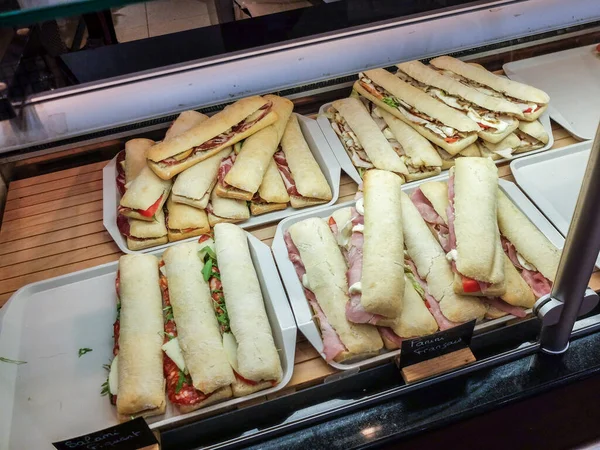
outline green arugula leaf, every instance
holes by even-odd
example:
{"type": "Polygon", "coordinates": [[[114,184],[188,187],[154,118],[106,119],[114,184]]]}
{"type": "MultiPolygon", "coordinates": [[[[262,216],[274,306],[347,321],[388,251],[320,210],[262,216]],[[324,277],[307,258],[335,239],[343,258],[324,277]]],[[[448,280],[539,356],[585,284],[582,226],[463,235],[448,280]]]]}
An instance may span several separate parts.
{"type": "Polygon", "coordinates": [[[183,387],[184,382],[186,381],[186,377],[184,373],[180,369],[179,371],[179,376],[175,391],[176,394],[178,394],[181,390],[183,387]]]}
{"type": "Polygon", "coordinates": [[[19,365],[28,363],[25,361],[13,360],[8,358],[2,357],[0,357],[0,362],[8,363],[13,364],[19,365]]]}
{"type": "Polygon", "coordinates": [[[105,382],[101,384],[102,389],[101,390],[101,396],[106,396],[110,394],[108,377],[105,382]]]}
{"type": "Polygon", "coordinates": [[[209,257],[210,258],[216,261],[217,259],[216,253],[215,253],[211,247],[207,246],[203,249],[206,250],[206,253],[209,257]]]}
{"type": "Polygon", "coordinates": [[[91,352],[94,350],[90,348],[80,348],[78,351],[78,356],[79,358],[87,353],[91,352]]]}
{"type": "Polygon", "coordinates": [[[411,273],[407,273],[406,276],[411,282],[414,288],[419,294],[423,299],[425,296],[425,292],[423,288],[416,279],[414,275],[411,273]]]}
{"type": "Polygon", "coordinates": [[[361,179],[364,177],[364,172],[365,174],[366,169],[362,167],[357,167],[357,170],[361,179]]]}
{"type": "Polygon", "coordinates": [[[171,305],[164,307],[163,310],[166,314],[165,315],[165,323],[166,323],[175,319],[174,318],[172,307],[171,305]]]}
{"type": "Polygon", "coordinates": [[[397,108],[399,105],[399,103],[391,97],[385,97],[381,100],[386,104],[394,108],[397,108]]]}
{"type": "Polygon", "coordinates": [[[117,304],[117,314],[116,319],[117,321],[120,320],[121,304],[119,301],[117,304]]]}
{"type": "Polygon", "coordinates": [[[208,282],[210,278],[212,273],[213,261],[212,259],[208,259],[205,264],[202,270],[203,277],[206,282],[208,282]]]}

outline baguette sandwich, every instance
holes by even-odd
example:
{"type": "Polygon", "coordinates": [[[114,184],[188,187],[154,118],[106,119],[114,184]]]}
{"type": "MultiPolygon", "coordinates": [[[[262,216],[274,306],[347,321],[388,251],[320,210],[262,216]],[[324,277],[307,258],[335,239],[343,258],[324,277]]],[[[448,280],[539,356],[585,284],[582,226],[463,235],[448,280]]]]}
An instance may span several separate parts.
{"type": "Polygon", "coordinates": [[[230,156],[231,151],[231,147],[227,147],[214,155],[185,170],[177,176],[172,188],[172,196],[174,202],[188,205],[196,208],[203,209],[207,207],[210,198],[210,194],[216,184],[218,171],[222,161],[230,156]]]}
{"type": "MultiPolygon", "coordinates": [[[[235,225],[223,223],[215,226],[214,231],[216,249],[215,253],[225,305],[220,305],[220,309],[226,312],[226,321],[221,323],[228,326],[228,332],[223,334],[223,340],[228,358],[236,376],[236,381],[233,385],[234,396],[241,396],[276,385],[281,381],[283,374],[281,363],[267,315],[259,281],[250,255],[246,233],[235,225]]],[[[208,273],[207,267],[214,268],[214,262],[204,266],[203,272],[208,273]]]]}
{"type": "Polygon", "coordinates": [[[252,215],[258,215],[274,211],[286,209],[290,200],[290,197],[287,190],[279,170],[274,156],[269,163],[259,189],[254,195],[250,203],[250,210],[252,215]]]}
{"type": "Polygon", "coordinates": [[[356,91],[373,102],[379,107],[394,115],[409,125],[430,141],[446,150],[450,154],[455,155],[477,139],[478,134],[481,130],[480,126],[474,121],[460,112],[438,101],[383,69],[368,70],[359,74],[359,80],[353,85],[356,91]]]}
{"type": "Polygon", "coordinates": [[[293,108],[293,104],[290,100],[272,95],[268,95],[263,98],[273,105],[272,108],[278,119],[271,125],[261,130],[244,140],[239,153],[233,155],[233,164],[225,166],[226,170],[222,169],[217,184],[215,188],[216,194],[223,197],[250,201],[258,190],[260,186],[268,166],[273,156],[276,151],[293,108]]]}
{"type": "Polygon", "coordinates": [[[345,208],[330,218],[328,222],[341,247],[348,268],[346,273],[349,299],[346,305],[346,317],[349,322],[377,325],[392,325],[402,312],[404,289],[403,265],[404,251],[402,228],[402,217],[400,201],[401,179],[393,173],[376,169],[366,171],[364,179],[364,197],[359,198],[354,208],[345,208]]]}
{"type": "Polygon", "coordinates": [[[373,103],[365,99],[372,118],[380,128],[385,137],[407,167],[408,173],[403,176],[407,182],[422,179],[437,175],[441,172],[442,160],[439,154],[431,143],[412,128],[392,114],[375,106],[373,103]]]}
{"type": "Polygon", "coordinates": [[[208,119],[206,115],[193,110],[188,110],[180,113],[176,120],[171,124],[165,135],[165,141],[179,135],[193,128],[208,119]]]}
{"type": "Polygon", "coordinates": [[[369,113],[359,99],[352,97],[335,101],[326,113],[333,129],[339,137],[341,142],[354,165],[361,174],[367,169],[374,168],[391,171],[403,176],[408,174],[408,169],[394,150],[377,125],[371,118],[369,113]]]}
{"type": "Polygon", "coordinates": [[[498,143],[494,144],[481,140],[476,141],[480,154],[478,156],[490,158],[493,160],[498,160],[504,158],[511,158],[520,144],[520,141],[514,132],[508,135],[508,136],[498,143]]]}
{"type": "Polygon", "coordinates": [[[210,226],[208,220],[207,213],[203,210],[195,208],[186,204],[174,203],[172,194],[166,204],[167,213],[166,218],[166,225],[168,238],[170,242],[177,241],[188,238],[201,235],[210,231],[210,226]]]}
{"type": "Polygon", "coordinates": [[[224,198],[217,196],[213,188],[206,210],[210,226],[213,227],[218,223],[236,223],[241,222],[250,218],[250,213],[246,201],[228,198],[224,198]]]}
{"type": "Polygon", "coordinates": [[[326,203],[332,199],[332,192],[322,171],[314,157],[303,135],[296,115],[292,114],[288,121],[282,136],[280,148],[274,155],[275,162],[290,198],[292,208],[299,208],[326,203]]]}
{"type": "Polygon", "coordinates": [[[159,285],[159,261],[154,255],[123,255],[119,260],[119,266],[115,282],[117,298],[117,315],[113,328],[114,332],[113,359],[109,368],[109,376],[102,393],[110,396],[111,403],[116,405],[119,421],[125,421],[138,416],[147,417],[162,414],[166,411],[165,380],[163,374],[162,333],[163,327],[161,292],[159,285]]]}
{"type": "Polygon", "coordinates": [[[447,214],[451,249],[448,253],[448,258],[452,260],[455,277],[454,289],[456,293],[472,295],[498,296],[505,293],[504,261],[497,221],[497,189],[498,181],[497,168],[489,158],[469,158],[458,158],[454,166],[451,170],[448,185],[448,203],[447,214]]]}
{"type": "Polygon", "coordinates": [[[120,201],[117,213],[130,218],[148,221],[156,221],[156,215],[162,208],[168,197],[171,187],[171,181],[165,181],[155,175],[149,167],[144,167],[136,178],[131,183],[120,201]]]}
{"type": "Polygon", "coordinates": [[[168,231],[166,225],[164,210],[160,209],[155,215],[155,220],[150,222],[134,219],[129,219],[123,216],[118,216],[117,220],[117,224],[121,233],[126,237],[126,244],[129,249],[135,251],[162,245],[168,243],[168,231]]]}
{"type": "Polygon", "coordinates": [[[463,84],[473,88],[484,94],[506,100],[517,106],[523,112],[523,121],[535,121],[546,110],[550,99],[546,93],[536,88],[494,74],[479,66],[465,63],[457,59],[447,56],[442,56],[431,60],[430,64],[447,76],[454,78],[463,84]]]}
{"type": "MultiPolygon", "coordinates": [[[[443,182],[431,182],[422,184],[410,197],[434,235],[440,243],[443,249],[447,253],[451,251],[447,212],[449,204],[448,199],[448,185],[443,182]]],[[[535,300],[531,291],[508,258],[503,257],[506,289],[505,293],[499,296],[481,297],[487,307],[486,318],[496,318],[507,314],[511,314],[518,317],[525,317],[524,309],[532,306],[535,300]]]]}
{"type": "Polygon", "coordinates": [[[217,320],[214,314],[210,289],[202,274],[203,264],[199,255],[199,246],[197,242],[190,242],[171,247],[165,251],[161,265],[161,273],[160,284],[163,296],[165,317],[164,334],[164,370],[167,381],[167,391],[169,399],[183,413],[190,412],[232,396],[231,384],[236,380],[224,350],[217,320]]]}
{"type": "Polygon", "coordinates": [[[536,150],[543,147],[549,143],[549,136],[541,123],[538,120],[530,122],[520,122],[518,129],[514,131],[516,135],[520,140],[520,144],[515,148],[515,154],[536,150]]]}
{"type": "Polygon", "coordinates": [[[339,362],[360,357],[375,355],[383,348],[383,342],[375,326],[367,324],[356,324],[348,321],[346,317],[346,306],[350,300],[348,294],[348,284],[346,276],[347,267],[335,237],[326,222],[320,218],[309,218],[291,225],[284,235],[289,257],[303,286],[306,298],[312,310],[323,341],[322,356],[329,362],[334,361],[339,362]]]}
{"type": "Polygon", "coordinates": [[[447,77],[418,61],[411,61],[397,65],[398,69],[397,76],[410,85],[417,88],[450,107],[458,110],[477,123],[482,129],[477,135],[486,142],[497,143],[504,139],[518,127],[519,118],[523,118],[523,113],[518,106],[502,98],[487,95],[470,86],[463,84],[451,77],[447,77]]]}
{"type": "Polygon", "coordinates": [[[186,169],[257,132],[277,121],[277,115],[272,109],[273,103],[259,96],[253,96],[239,100],[208,119],[181,134],[165,140],[149,149],[147,153],[148,163],[151,169],[161,178],[167,180],[172,178],[186,169]]]}

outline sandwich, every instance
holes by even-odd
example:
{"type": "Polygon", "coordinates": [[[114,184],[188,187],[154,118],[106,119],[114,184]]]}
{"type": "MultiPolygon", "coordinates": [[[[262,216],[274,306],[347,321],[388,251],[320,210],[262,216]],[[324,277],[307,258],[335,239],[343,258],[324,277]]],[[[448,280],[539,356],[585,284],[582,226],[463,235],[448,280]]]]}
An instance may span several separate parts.
{"type": "Polygon", "coordinates": [[[425,299],[425,291],[421,285],[412,277],[405,276],[404,285],[403,310],[399,317],[388,327],[377,327],[387,350],[391,350],[400,348],[403,340],[432,334],[438,331],[438,325],[431,313],[425,299]]]}
{"type": "Polygon", "coordinates": [[[136,178],[131,183],[120,201],[117,213],[130,218],[148,221],[156,221],[156,215],[162,208],[168,197],[171,187],[171,181],[165,181],[160,178],[148,167],[144,167],[136,178]]]}
{"type": "MultiPolygon", "coordinates": [[[[411,199],[433,234],[438,240],[443,249],[448,254],[451,250],[449,234],[447,210],[449,205],[448,200],[448,185],[443,182],[431,182],[423,184],[411,194],[411,199]]],[[[530,308],[535,301],[531,290],[521,277],[509,259],[505,255],[503,259],[506,289],[504,294],[496,296],[481,297],[487,307],[486,318],[496,318],[507,314],[511,314],[518,317],[524,317],[526,314],[524,309],[530,308]]]]}
{"type": "Polygon", "coordinates": [[[481,129],[477,123],[460,112],[438,101],[383,69],[367,70],[359,75],[359,79],[354,85],[354,89],[383,109],[402,120],[430,141],[446,150],[450,154],[455,155],[476,140],[481,129]]]}
{"type": "Polygon", "coordinates": [[[364,197],[359,198],[354,208],[346,208],[330,218],[329,224],[338,241],[343,241],[341,246],[347,268],[347,294],[349,299],[346,305],[346,317],[349,322],[377,325],[391,325],[402,312],[404,289],[403,265],[404,251],[400,199],[402,180],[393,173],[376,169],[366,171],[364,178],[364,197]],[[346,211],[350,212],[346,217],[341,216],[346,211]]]}
{"type": "Polygon", "coordinates": [[[236,223],[241,222],[250,218],[250,214],[246,201],[220,197],[216,195],[214,189],[211,194],[209,203],[206,208],[207,213],[210,226],[213,227],[218,223],[226,222],[227,223],[236,223]]]}
{"type": "Polygon", "coordinates": [[[166,133],[164,139],[167,140],[179,135],[200,124],[209,118],[206,115],[193,110],[188,110],[180,113],[176,120],[171,124],[166,133]]]}
{"type": "Polygon", "coordinates": [[[137,416],[147,417],[165,413],[166,408],[165,387],[165,379],[163,375],[163,365],[162,338],[163,324],[161,291],[159,285],[159,261],[155,256],[142,254],[121,256],[115,283],[117,298],[117,316],[113,327],[114,331],[113,359],[110,365],[108,379],[104,386],[103,394],[110,394],[111,403],[116,404],[119,421],[125,421],[137,416]]]}
{"type": "Polygon", "coordinates": [[[131,250],[135,251],[162,245],[168,243],[168,232],[165,221],[165,215],[162,209],[155,214],[155,220],[150,222],[145,220],[129,219],[119,215],[117,222],[120,230],[126,238],[127,247],[131,250]]]}
{"type": "Polygon", "coordinates": [[[441,172],[442,160],[433,145],[411,127],[390,113],[377,107],[371,102],[365,99],[372,118],[380,128],[385,137],[407,167],[408,173],[403,176],[407,182],[414,181],[437,175],[441,172]]]}
{"type": "Polygon", "coordinates": [[[125,149],[117,154],[116,169],[117,174],[116,179],[117,187],[121,196],[125,194],[127,184],[131,182],[147,164],[146,161],[146,153],[147,149],[154,145],[154,141],[148,139],[138,138],[127,141],[125,145],[125,149]]]}
{"type": "MultiPolygon", "coordinates": [[[[246,233],[235,225],[223,223],[216,225],[214,229],[216,257],[225,305],[221,308],[227,311],[229,332],[227,353],[237,378],[241,383],[233,386],[235,396],[242,396],[277,384],[281,381],[283,373],[281,363],[271,330],[258,277],[250,254],[246,233]]],[[[205,264],[204,271],[209,271],[205,264]]]]}
{"type": "Polygon", "coordinates": [[[454,167],[450,169],[450,176],[448,182],[448,204],[447,213],[450,251],[448,253],[455,275],[454,289],[456,293],[470,295],[498,296],[504,294],[506,289],[503,254],[497,222],[497,191],[498,181],[497,168],[489,158],[470,158],[458,158],[454,167]]]}
{"type": "Polygon", "coordinates": [[[314,157],[303,135],[296,115],[292,114],[289,119],[282,137],[280,148],[274,155],[274,160],[287,190],[292,208],[299,208],[326,203],[332,199],[332,192],[322,171],[314,157]]]}
{"type": "Polygon", "coordinates": [[[481,140],[477,140],[477,145],[480,152],[479,156],[491,158],[492,160],[507,159],[512,157],[516,150],[520,145],[520,140],[516,134],[512,133],[498,143],[494,144],[481,140]]]}
{"type": "Polygon", "coordinates": [[[271,125],[261,130],[244,140],[239,153],[233,156],[233,164],[228,166],[224,176],[220,177],[215,189],[218,196],[250,201],[259,188],[267,168],[278,146],[293,108],[293,104],[290,100],[272,95],[268,95],[263,98],[272,104],[272,110],[277,116],[277,120],[271,125]]]}
{"type": "Polygon", "coordinates": [[[169,180],[186,169],[257,132],[277,121],[277,115],[272,109],[273,103],[259,96],[253,96],[239,100],[208,119],[181,134],[158,143],[148,150],[147,155],[149,167],[162,179],[169,180]]]}
{"type": "Polygon", "coordinates": [[[549,136],[541,123],[538,120],[530,122],[520,122],[518,129],[514,131],[516,135],[520,140],[520,144],[514,149],[516,154],[535,150],[543,147],[549,143],[549,136]]]}
{"type": "Polygon", "coordinates": [[[383,347],[383,343],[376,327],[368,324],[355,324],[346,319],[346,306],[349,301],[345,260],[334,236],[328,225],[323,219],[314,217],[295,223],[283,234],[290,259],[303,286],[306,298],[314,314],[323,342],[322,354],[327,362],[335,361],[339,362],[355,358],[376,355],[383,347]]]}
{"type": "Polygon", "coordinates": [[[232,396],[231,385],[235,379],[232,369],[225,354],[217,320],[214,314],[209,286],[202,274],[203,265],[199,253],[200,248],[197,242],[190,242],[171,247],[165,251],[162,258],[160,284],[163,296],[165,320],[164,333],[164,369],[169,400],[178,407],[182,413],[190,412],[232,396]]]}
{"type": "Polygon", "coordinates": [[[173,195],[171,195],[166,205],[167,212],[166,217],[166,224],[168,239],[171,242],[177,241],[188,238],[201,235],[210,231],[210,226],[208,220],[207,213],[203,210],[195,208],[186,204],[176,203],[173,200],[173,195]]]}
{"type": "Polygon", "coordinates": [[[470,86],[463,84],[451,77],[447,77],[418,61],[412,61],[396,65],[398,69],[396,76],[412,86],[426,93],[450,107],[460,111],[479,125],[482,129],[477,135],[486,142],[497,143],[504,139],[518,127],[518,118],[523,118],[523,113],[519,107],[505,99],[487,95],[470,86]]]}
{"type": "Polygon", "coordinates": [[[254,195],[250,203],[250,213],[254,216],[274,211],[286,209],[290,200],[289,195],[279,170],[274,156],[269,162],[264,177],[258,190],[254,195]]]}
{"type": "MultiPolygon", "coordinates": [[[[557,270],[561,253],[529,220],[506,196],[502,191],[498,190],[498,222],[504,251],[537,298],[550,294],[557,270]]],[[[532,307],[534,302],[529,302],[525,307],[532,307]]]]}
{"type": "Polygon", "coordinates": [[[384,136],[377,125],[371,118],[369,113],[359,99],[352,97],[335,101],[326,113],[333,129],[339,137],[341,142],[354,165],[362,176],[365,170],[372,168],[377,168],[394,172],[400,175],[409,174],[406,166],[384,136]]]}
{"type": "Polygon", "coordinates": [[[430,64],[447,76],[451,77],[466,85],[475,89],[484,94],[506,100],[516,105],[523,113],[523,121],[535,121],[546,110],[550,99],[546,93],[536,88],[494,74],[479,66],[465,63],[449,56],[442,56],[431,60],[430,64]]]}
{"type": "Polygon", "coordinates": [[[218,171],[222,161],[228,157],[232,151],[230,146],[214,155],[185,170],[177,176],[172,188],[172,197],[174,202],[188,205],[196,208],[203,209],[207,207],[210,198],[210,194],[216,184],[218,171]]]}
{"type": "Polygon", "coordinates": [[[487,310],[485,305],[479,298],[456,293],[454,289],[454,276],[451,264],[448,260],[444,251],[428,227],[408,195],[403,192],[401,194],[402,214],[402,225],[406,250],[404,257],[404,264],[405,270],[413,285],[420,285],[423,291],[423,297],[440,330],[446,330],[464,322],[483,319],[487,310]]]}

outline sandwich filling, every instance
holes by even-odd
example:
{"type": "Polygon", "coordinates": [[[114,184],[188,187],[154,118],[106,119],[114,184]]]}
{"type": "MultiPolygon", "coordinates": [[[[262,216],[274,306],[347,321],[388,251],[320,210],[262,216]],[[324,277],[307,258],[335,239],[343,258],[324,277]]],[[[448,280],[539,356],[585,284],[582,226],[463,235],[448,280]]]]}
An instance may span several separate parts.
{"type": "Polygon", "coordinates": [[[149,237],[137,237],[132,234],[130,224],[128,218],[124,216],[119,214],[117,217],[117,226],[121,234],[131,240],[136,241],[140,241],[140,242],[149,240],[153,240],[161,238],[165,236],[165,235],[149,237]]]}
{"type": "Polygon", "coordinates": [[[165,167],[181,163],[186,160],[199,154],[208,152],[218,147],[224,147],[234,138],[236,134],[240,134],[245,132],[265,117],[271,110],[273,105],[272,102],[267,102],[263,106],[240,122],[223,132],[198,146],[194,147],[162,160],[157,163],[165,167]]]}
{"type": "Polygon", "coordinates": [[[512,102],[521,109],[524,114],[532,114],[545,105],[538,104],[534,102],[524,101],[495,90],[490,87],[468,79],[460,75],[449,70],[441,70],[444,76],[448,76],[460,82],[465,85],[473,88],[486,95],[505,99],[512,102]]]}
{"type": "Polygon", "coordinates": [[[120,206],[118,208],[118,214],[125,214],[129,212],[135,212],[145,217],[153,217],[156,213],[161,205],[163,197],[165,196],[164,192],[154,203],[145,210],[139,209],[134,209],[126,207],[120,206]]]}
{"type": "Polygon", "coordinates": [[[294,266],[297,275],[303,286],[304,293],[312,309],[320,329],[323,342],[323,351],[326,361],[331,362],[339,355],[347,350],[332,325],[329,323],[325,314],[321,308],[314,293],[310,290],[310,286],[307,281],[306,271],[299,252],[288,231],[284,232],[284,239],[288,251],[288,255],[290,260],[294,266]]]}
{"type": "Polygon", "coordinates": [[[373,103],[368,101],[367,107],[373,119],[380,129],[394,150],[406,166],[410,174],[433,172],[439,173],[439,167],[429,166],[424,166],[406,154],[406,152],[401,144],[400,144],[379,112],[377,108],[373,103]]]}
{"type": "Polygon", "coordinates": [[[330,121],[332,128],[339,137],[346,151],[352,162],[357,168],[362,178],[365,169],[369,169],[374,167],[371,161],[359,140],[346,121],[341,114],[332,107],[327,112],[327,116],[330,121]]]}
{"type": "Polygon", "coordinates": [[[192,227],[181,229],[171,228],[169,225],[169,217],[168,210],[165,210],[165,221],[167,229],[172,233],[179,233],[183,234],[192,232],[199,229],[199,227],[192,227]]]}
{"type": "Polygon", "coordinates": [[[518,253],[514,245],[507,239],[503,236],[501,236],[502,246],[505,253],[519,272],[522,277],[530,287],[537,299],[550,293],[552,288],[552,282],[543,276],[534,265],[527,261],[522,255],[518,253]]]}
{"type": "Polygon", "coordinates": [[[376,84],[369,78],[362,73],[359,73],[359,84],[369,93],[390,107],[398,109],[404,117],[411,122],[426,128],[448,143],[455,143],[468,136],[472,133],[464,133],[450,127],[420,111],[403,100],[396,97],[380,86],[376,84]]]}
{"type": "Polygon", "coordinates": [[[124,165],[125,159],[125,151],[123,150],[117,154],[116,165],[116,184],[119,192],[122,197],[125,193],[126,189],[126,181],[124,165]]]}
{"type": "Polygon", "coordinates": [[[286,189],[289,196],[299,198],[305,198],[312,201],[320,201],[324,199],[322,199],[307,197],[302,196],[297,189],[295,181],[288,164],[285,154],[280,146],[277,151],[274,155],[274,159],[280,174],[284,183],[286,189]]]}
{"type": "MultiPolygon", "coordinates": [[[[205,394],[194,387],[191,377],[187,371],[180,368],[172,358],[165,351],[163,362],[164,373],[166,380],[168,398],[173,403],[180,406],[194,406],[206,400],[211,394],[205,394]]],[[[165,323],[164,330],[164,344],[168,344],[172,340],[177,339],[177,328],[174,319],[172,307],[170,301],[167,278],[164,272],[164,261],[160,261],[160,285],[164,306],[163,310],[165,323]]]]}
{"type": "Polygon", "coordinates": [[[532,136],[529,135],[522,131],[518,129],[514,131],[514,132],[520,140],[520,144],[515,150],[517,153],[530,151],[538,149],[544,147],[545,144],[541,141],[532,136]]]}
{"type": "Polygon", "coordinates": [[[494,133],[502,133],[515,121],[512,117],[485,109],[462,98],[450,94],[439,88],[428,85],[418,81],[400,70],[397,71],[396,76],[414,87],[419,89],[434,98],[457,110],[464,112],[468,117],[474,121],[484,130],[490,131],[494,133]]]}
{"type": "Polygon", "coordinates": [[[117,370],[119,347],[120,325],[120,312],[121,308],[120,293],[120,273],[118,270],[115,281],[115,288],[117,301],[116,305],[117,309],[116,319],[113,325],[113,359],[110,364],[105,365],[104,367],[109,373],[106,381],[102,385],[101,395],[103,396],[108,395],[112,405],[116,405],[118,392],[118,381],[115,384],[114,380],[118,380],[118,369],[117,370]]]}

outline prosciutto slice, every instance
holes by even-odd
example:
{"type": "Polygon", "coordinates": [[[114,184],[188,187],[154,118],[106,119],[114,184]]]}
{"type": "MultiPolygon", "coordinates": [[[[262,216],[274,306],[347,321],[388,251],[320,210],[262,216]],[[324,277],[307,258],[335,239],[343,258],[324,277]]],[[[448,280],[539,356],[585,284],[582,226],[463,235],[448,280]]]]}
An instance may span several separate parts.
{"type": "Polygon", "coordinates": [[[498,297],[488,297],[483,299],[486,303],[498,309],[499,310],[515,316],[522,318],[526,316],[526,312],[523,308],[511,305],[504,301],[498,297]]]}
{"type": "Polygon", "coordinates": [[[126,188],[125,186],[126,182],[125,175],[125,171],[122,164],[125,159],[125,151],[122,151],[117,154],[116,169],[117,173],[116,180],[117,187],[121,196],[125,195],[126,188]]]}
{"type": "Polygon", "coordinates": [[[381,336],[397,345],[399,347],[401,347],[403,340],[403,339],[394,332],[391,328],[387,327],[378,327],[381,336]]]}
{"type": "Polygon", "coordinates": [[[127,237],[131,237],[130,234],[130,227],[129,223],[128,218],[122,215],[118,214],[117,217],[117,226],[121,234],[127,237]]]}
{"type": "Polygon", "coordinates": [[[518,259],[516,249],[512,243],[502,236],[502,245],[505,253],[509,258],[513,264],[519,271],[523,279],[525,280],[532,290],[537,299],[550,293],[552,288],[552,283],[547,279],[538,271],[528,270],[521,265],[518,259]]]}
{"type": "Polygon", "coordinates": [[[287,191],[289,195],[294,196],[301,196],[297,190],[296,185],[287,162],[284,152],[280,148],[274,155],[274,159],[283,181],[287,191]]]}
{"type": "Polygon", "coordinates": [[[235,159],[236,155],[231,153],[228,157],[223,159],[220,164],[217,175],[218,182],[224,186],[228,186],[224,179],[233,166],[235,159]]]}
{"type": "MultiPolygon", "coordinates": [[[[304,288],[305,295],[319,323],[323,342],[323,351],[326,361],[330,362],[336,358],[341,353],[347,350],[334,329],[328,321],[326,316],[320,306],[313,292],[304,288]]],[[[306,272],[298,250],[290,236],[289,232],[285,231],[284,238],[288,252],[288,256],[294,267],[300,281],[306,272]]]]}
{"type": "Polygon", "coordinates": [[[420,188],[417,188],[411,195],[411,199],[417,208],[419,212],[423,218],[427,223],[433,224],[446,225],[443,219],[435,210],[433,206],[427,198],[422,192],[420,188]]]}

